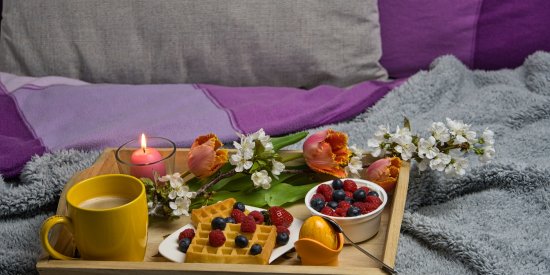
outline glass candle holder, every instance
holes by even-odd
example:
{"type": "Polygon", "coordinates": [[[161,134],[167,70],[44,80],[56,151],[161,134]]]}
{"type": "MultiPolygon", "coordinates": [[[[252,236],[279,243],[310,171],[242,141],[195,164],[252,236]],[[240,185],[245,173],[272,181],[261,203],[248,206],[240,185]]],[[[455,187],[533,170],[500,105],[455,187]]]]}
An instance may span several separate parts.
{"type": "Polygon", "coordinates": [[[169,174],[173,174],[175,170],[175,163],[176,147],[175,143],[168,139],[160,137],[147,137],[146,142],[148,146],[142,146],[143,142],[138,139],[134,139],[127,142],[120,146],[115,152],[115,156],[120,173],[134,176],[138,178],[148,178],[154,180],[155,176],[160,177],[169,174]]]}

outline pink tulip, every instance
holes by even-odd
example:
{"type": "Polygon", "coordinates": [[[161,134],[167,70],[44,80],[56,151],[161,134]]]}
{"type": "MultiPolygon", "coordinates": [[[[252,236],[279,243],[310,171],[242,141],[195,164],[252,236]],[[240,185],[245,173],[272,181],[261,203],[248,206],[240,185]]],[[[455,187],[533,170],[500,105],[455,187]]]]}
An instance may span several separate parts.
{"type": "Polygon", "coordinates": [[[347,134],[329,129],[314,134],[307,138],[303,146],[303,153],[305,161],[310,168],[315,171],[332,175],[341,178],[346,177],[346,173],[345,168],[348,164],[351,152],[347,146],[347,134]]]}
{"type": "Polygon", "coordinates": [[[401,159],[397,157],[392,157],[390,158],[386,158],[380,159],[371,164],[365,171],[363,177],[367,180],[371,181],[381,186],[387,193],[391,193],[395,188],[399,174],[399,170],[401,166],[401,159]]]}
{"type": "Polygon", "coordinates": [[[224,149],[218,149],[223,145],[215,134],[207,134],[209,135],[199,136],[192,145],[188,155],[188,169],[196,176],[202,178],[208,177],[214,173],[228,161],[228,151],[224,149]]]}

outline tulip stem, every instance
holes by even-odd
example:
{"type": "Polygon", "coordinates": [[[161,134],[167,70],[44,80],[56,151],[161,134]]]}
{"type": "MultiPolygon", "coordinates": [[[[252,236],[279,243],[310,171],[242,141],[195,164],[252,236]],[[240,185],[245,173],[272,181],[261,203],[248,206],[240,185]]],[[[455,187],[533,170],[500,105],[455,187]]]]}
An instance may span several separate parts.
{"type": "Polygon", "coordinates": [[[303,158],[302,154],[300,154],[296,153],[298,154],[290,154],[286,155],[283,157],[281,157],[281,162],[285,163],[290,161],[298,159],[303,158]]]}
{"type": "Polygon", "coordinates": [[[187,171],[180,175],[182,176],[179,176],[183,179],[184,178],[190,174],[192,173],[188,170],[189,171],[187,171]]]}
{"type": "Polygon", "coordinates": [[[221,180],[227,177],[230,177],[236,174],[236,171],[233,169],[225,173],[220,174],[210,182],[204,185],[197,191],[196,196],[198,197],[203,195],[206,191],[217,183],[221,180]]]}
{"type": "Polygon", "coordinates": [[[302,174],[311,173],[314,171],[308,170],[291,169],[287,169],[289,170],[283,170],[282,173],[295,174],[302,174]]]}

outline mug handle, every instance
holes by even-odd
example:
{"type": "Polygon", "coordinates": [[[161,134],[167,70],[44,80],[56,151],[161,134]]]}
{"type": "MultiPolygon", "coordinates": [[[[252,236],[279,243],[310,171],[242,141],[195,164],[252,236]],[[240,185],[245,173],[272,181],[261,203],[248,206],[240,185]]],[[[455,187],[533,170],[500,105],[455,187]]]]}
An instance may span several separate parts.
{"type": "Polygon", "coordinates": [[[71,219],[64,216],[57,215],[50,217],[43,222],[40,233],[40,238],[42,245],[47,252],[54,258],[62,260],[74,260],[78,258],[69,257],[58,252],[53,248],[49,242],[48,234],[52,227],[57,224],[62,224],[68,228],[71,233],[73,232],[73,228],[71,219]]]}

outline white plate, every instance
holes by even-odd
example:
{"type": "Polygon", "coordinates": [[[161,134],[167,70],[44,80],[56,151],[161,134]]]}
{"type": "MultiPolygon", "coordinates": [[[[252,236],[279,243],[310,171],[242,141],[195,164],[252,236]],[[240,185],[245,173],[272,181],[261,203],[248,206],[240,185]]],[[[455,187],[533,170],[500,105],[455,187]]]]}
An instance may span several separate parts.
{"type": "MultiPolygon", "coordinates": [[[[174,232],[164,239],[160,244],[158,249],[160,254],[171,261],[175,262],[184,263],[186,254],[178,250],[178,237],[180,233],[187,228],[191,228],[195,231],[195,227],[191,224],[187,224],[174,232]]],[[[285,245],[276,247],[272,252],[269,262],[270,263],[294,247],[294,243],[298,240],[299,234],[300,229],[304,221],[294,218],[293,222],[289,228],[290,234],[288,243],[285,245]]],[[[250,206],[246,206],[247,211],[252,211],[256,210],[259,211],[266,210],[259,208],[250,206]]]]}

